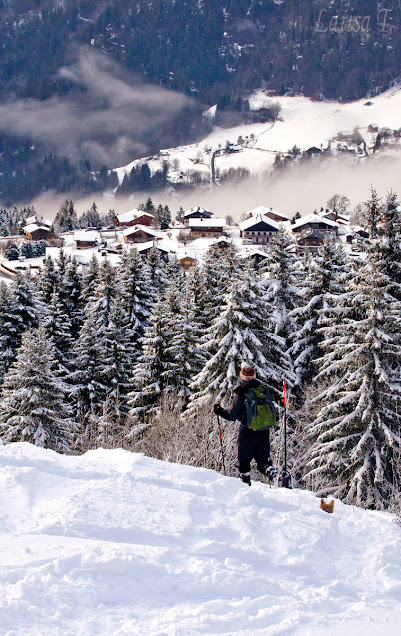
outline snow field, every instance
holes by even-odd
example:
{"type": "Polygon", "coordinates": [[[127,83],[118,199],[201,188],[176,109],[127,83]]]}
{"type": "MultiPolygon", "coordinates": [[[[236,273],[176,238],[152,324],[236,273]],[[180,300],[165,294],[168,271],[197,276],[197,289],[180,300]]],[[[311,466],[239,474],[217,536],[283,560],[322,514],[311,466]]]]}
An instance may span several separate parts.
{"type": "MultiPolygon", "coordinates": [[[[216,166],[222,170],[232,168],[247,167],[253,175],[270,171],[273,166],[276,152],[288,152],[295,144],[303,150],[315,146],[320,148],[321,144],[326,145],[338,132],[351,131],[357,126],[367,142],[371,140],[366,128],[371,124],[399,129],[401,125],[400,109],[401,105],[401,90],[398,86],[372,98],[365,98],[353,102],[343,103],[332,101],[317,101],[301,96],[268,96],[260,89],[250,96],[251,108],[259,108],[267,101],[278,102],[282,109],[279,120],[273,125],[269,123],[245,124],[228,129],[216,127],[206,138],[195,144],[163,150],[163,157],[142,158],[116,169],[120,183],[133,166],[147,161],[152,173],[161,168],[163,160],[179,160],[180,171],[197,170],[209,174],[211,156],[204,150],[210,148],[214,150],[220,146],[224,148],[227,141],[235,145],[239,136],[248,137],[252,134],[256,137],[255,145],[240,152],[216,158],[216,166]],[[201,163],[196,163],[196,158],[199,153],[204,155],[201,163]]],[[[170,177],[174,181],[174,171],[170,169],[170,177]]]]}
{"type": "Polygon", "coordinates": [[[97,450],[80,457],[64,456],[23,443],[0,447],[0,634],[9,636],[106,635],[148,634],[157,635],[228,634],[399,634],[401,599],[401,531],[389,514],[362,510],[336,502],[333,516],[320,511],[318,499],[311,492],[278,490],[256,482],[250,487],[205,469],[169,464],[121,450],[97,450]]]}

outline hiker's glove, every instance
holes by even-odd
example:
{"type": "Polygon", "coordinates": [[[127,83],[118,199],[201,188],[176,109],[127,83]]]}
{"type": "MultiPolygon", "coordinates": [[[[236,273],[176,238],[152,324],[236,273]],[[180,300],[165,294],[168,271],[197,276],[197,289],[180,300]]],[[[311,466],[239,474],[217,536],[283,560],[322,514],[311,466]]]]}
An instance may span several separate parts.
{"type": "Polygon", "coordinates": [[[217,415],[223,416],[224,412],[224,409],[220,406],[221,405],[216,403],[214,406],[214,413],[217,415]]]}

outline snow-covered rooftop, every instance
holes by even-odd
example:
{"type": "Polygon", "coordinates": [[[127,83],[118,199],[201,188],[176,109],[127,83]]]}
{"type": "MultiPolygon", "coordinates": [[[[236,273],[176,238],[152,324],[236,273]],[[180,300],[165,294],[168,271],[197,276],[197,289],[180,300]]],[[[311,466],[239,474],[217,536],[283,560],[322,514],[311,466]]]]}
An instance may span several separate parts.
{"type": "Polygon", "coordinates": [[[193,214],[198,212],[199,213],[205,214],[211,217],[213,217],[214,216],[212,212],[208,211],[204,208],[200,206],[196,206],[188,210],[184,213],[184,217],[187,217],[193,214]]]}
{"type": "Polygon", "coordinates": [[[126,228],[123,232],[123,236],[128,236],[134,233],[141,231],[145,232],[150,235],[158,238],[160,237],[160,233],[159,233],[148,226],[145,226],[140,224],[132,227],[126,228]]]}
{"type": "Polygon", "coordinates": [[[201,219],[202,218],[189,219],[188,224],[189,228],[206,227],[226,227],[226,220],[221,218],[201,219]]]}
{"type": "Polygon", "coordinates": [[[45,225],[43,226],[51,227],[53,221],[49,220],[37,215],[33,215],[29,217],[27,217],[25,221],[26,225],[34,224],[38,224],[40,226],[45,225]]]}
{"type": "Polygon", "coordinates": [[[240,229],[243,231],[248,229],[251,227],[256,225],[260,223],[265,223],[277,230],[280,228],[280,224],[272,219],[261,214],[255,214],[255,215],[244,221],[239,224],[240,229]]]}
{"type": "Polygon", "coordinates": [[[299,219],[292,225],[292,229],[300,227],[309,223],[323,223],[329,226],[334,227],[338,227],[338,223],[335,222],[325,217],[316,214],[312,214],[303,217],[299,219]]]}
{"type": "Polygon", "coordinates": [[[255,216],[260,214],[264,215],[271,214],[277,215],[283,219],[283,221],[287,221],[289,220],[288,216],[285,215],[280,212],[277,211],[270,207],[270,208],[264,206],[260,206],[256,208],[251,210],[246,214],[249,214],[255,216]]]}
{"type": "Polygon", "coordinates": [[[32,223],[23,227],[22,229],[30,234],[34,231],[41,230],[48,232],[50,232],[50,227],[38,225],[37,223],[32,223]]]}
{"type": "Polygon", "coordinates": [[[78,230],[74,232],[74,241],[91,242],[97,242],[99,238],[99,232],[97,231],[92,231],[78,230]]]}
{"type": "Polygon", "coordinates": [[[142,243],[138,243],[134,245],[134,249],[136,249],[139,253],[145,251],[154,247],[163,251],[170,253],[171,251],[171,244],[168,240],[160,239],[156,244],[153,240],[142,243]]]}
{"type": "Polygon", "coordinates": [[[154,215],[151,214],[147,212],[139,210],[140,209],[133,209],[123,214],[117,216],[118,221],[122,224],[131,222],[137,218],[145,216],[145,217],[154,218],[154,215]]]}

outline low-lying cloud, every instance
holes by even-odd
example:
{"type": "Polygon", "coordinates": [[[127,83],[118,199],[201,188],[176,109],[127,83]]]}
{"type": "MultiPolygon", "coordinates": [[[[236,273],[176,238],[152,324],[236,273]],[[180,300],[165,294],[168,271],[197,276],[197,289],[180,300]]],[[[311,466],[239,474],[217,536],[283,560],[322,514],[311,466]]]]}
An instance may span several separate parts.
{"type": "MultiPolygon", "coordinates": [[[[401,152],[399,157],[375,157],[364,163],[357,165],[332,160],[322,163],[313,163],[293,168],[275,177],[262,177],[233,184],[225,184],[220,187],[202,188],[184,194],[167,191],[137,193],[127,198],[97,195],[76,200],[76,207],[79,215],[89,207],[95,197],[100,213],[106,213],[111,207],[118,213],[123,213],[137,206],[150,195],[154,203],[168,204],[174,217],[181,205],[186,210],[196,205],[200,205],[214,212],[216,216],[223,217],[229,214],[238,222],[243,213],[261,205],[274,208],[291,218],[298,210],[302,215],[309,214],[323,206],[335,192],[348,196],[351,202],[350,210],[370,197],[370,186],[374,186],[382,198],[391,190],[397,192],[401,198],[401,152]]],[[[34,202],[37,209],[45,215],[54,218],[56,212],[66,195],[55,196],[51,193],[45,193],[34,202]]]]}
{"type": "Polygon", "coordinates": [[[155,133],[173,119],[189,100],[183,95],[157,86],[144,84],[138,79],[124,73],[118,64],[105,55],[85,47],[79,50],[78,59],[71,65],[60,69],[58,75],[73,84],[74,90],[65,97],[54,96],[44,101],[36,99],[19,99],[0,105],[0,131],[10,134],[44,142],[49,151],[62,156],[77,159],[90,159],[96,167],[105,164],[109,166],[122,165],[133,158],[146,154],[149,149],[147,140],[155,137],[155,133]]]}

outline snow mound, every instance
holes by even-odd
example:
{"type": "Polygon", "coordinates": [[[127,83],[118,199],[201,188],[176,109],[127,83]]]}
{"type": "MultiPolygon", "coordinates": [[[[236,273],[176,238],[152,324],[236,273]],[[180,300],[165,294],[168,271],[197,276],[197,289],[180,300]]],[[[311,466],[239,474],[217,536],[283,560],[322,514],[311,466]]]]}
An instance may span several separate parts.
{"type": "Polygon", "coordinates": [[[0,578],[0,632],[9,636],[130,635],[253,634],[399,634],[399,613],[401,609],[401,532],[388,513],[368,512],[336,502],[333,516],[321,511],[313,493],[272,489],[257,482],[250,488],[236,479],[224,477],[209,470],[165,463],[121,450],[97,450],[80,457],[67,457],[22,443],[0,447],[0,515],[1,519],[0,578]]]}

